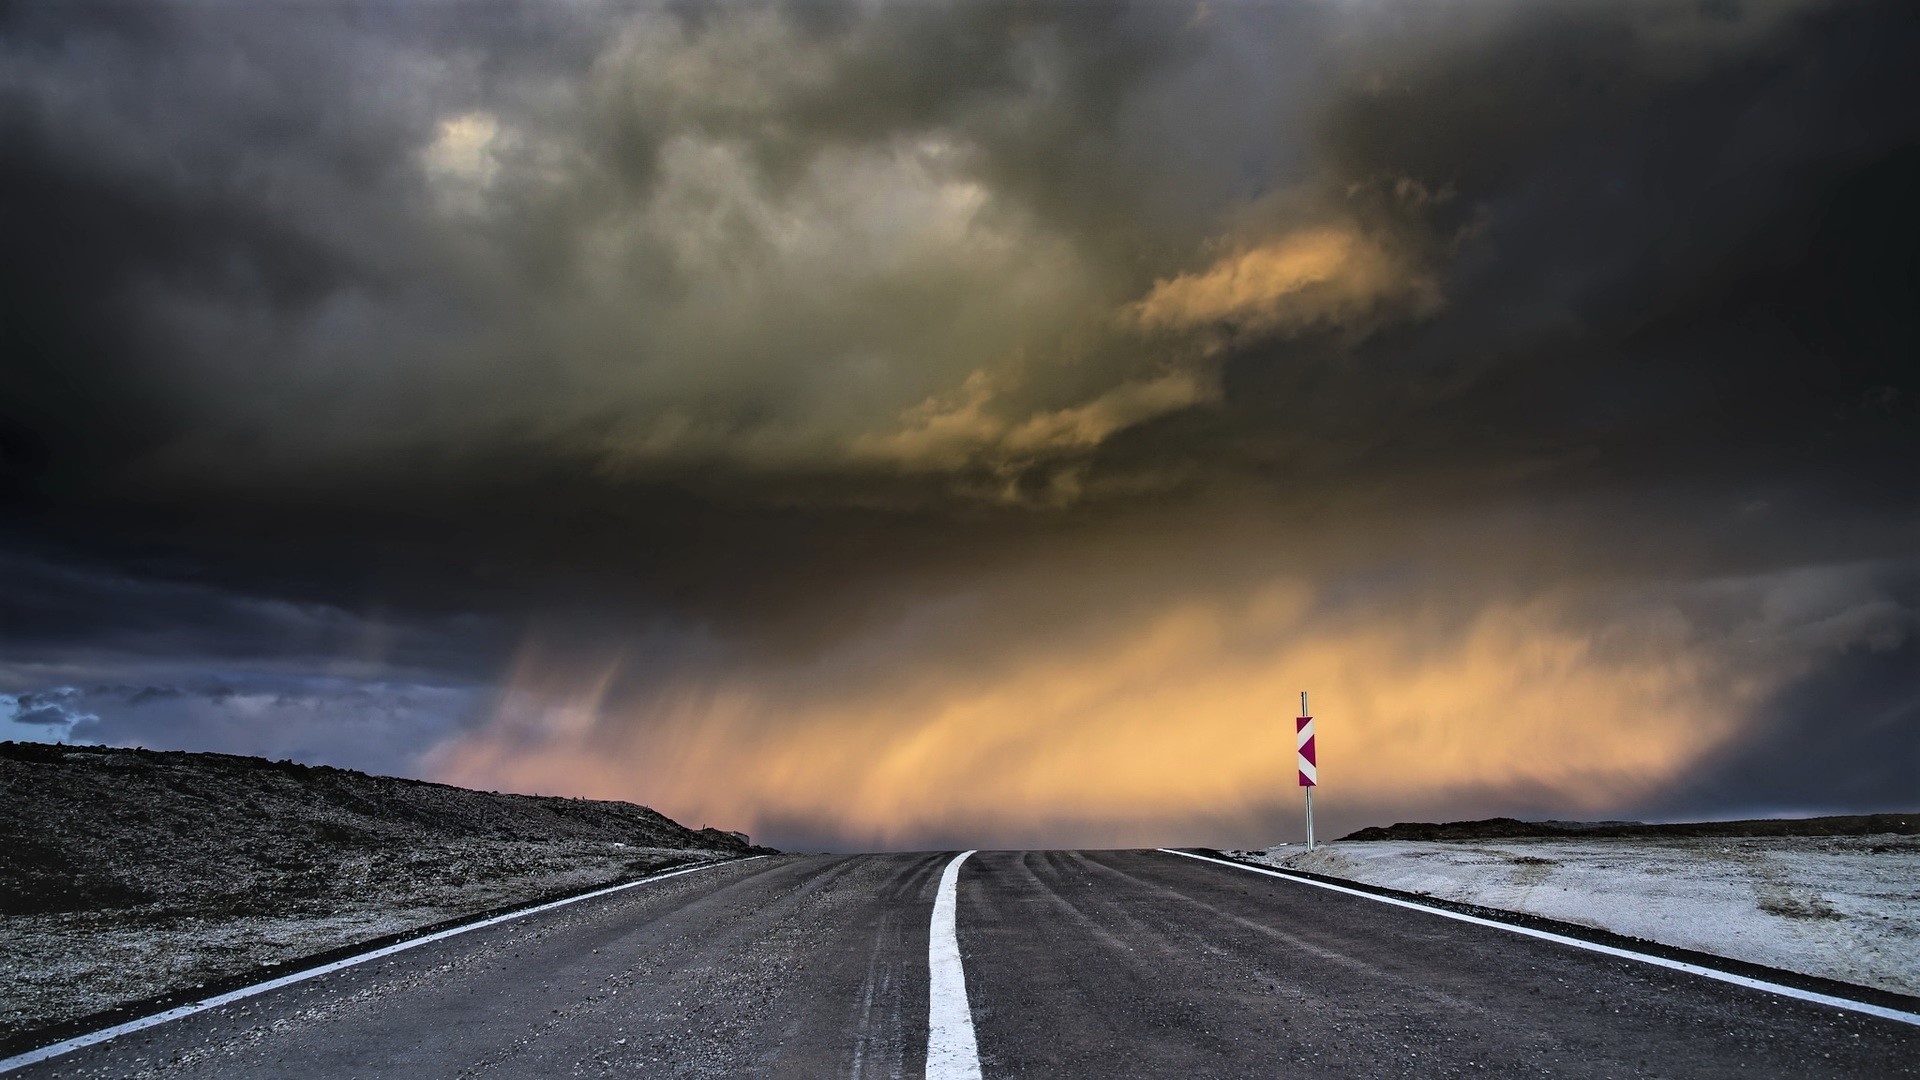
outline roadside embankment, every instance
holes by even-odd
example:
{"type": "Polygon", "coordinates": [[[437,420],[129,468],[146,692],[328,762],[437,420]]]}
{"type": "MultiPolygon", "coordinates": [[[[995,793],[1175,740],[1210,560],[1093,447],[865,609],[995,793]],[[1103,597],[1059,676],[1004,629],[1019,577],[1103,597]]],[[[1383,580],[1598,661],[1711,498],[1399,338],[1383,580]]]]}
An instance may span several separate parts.
{"type": "Polygon", "coordinates": [[[134,1001],[186,990],[271,965],[481,912],[644,875],[677,864],[739,856],[755,850],[738,836],[713,829],[690,830],[645,807],[625,803],[502,794],[257,758],[0,742],[0,960],[0,1046],[39,1030],[134,1001]]]}

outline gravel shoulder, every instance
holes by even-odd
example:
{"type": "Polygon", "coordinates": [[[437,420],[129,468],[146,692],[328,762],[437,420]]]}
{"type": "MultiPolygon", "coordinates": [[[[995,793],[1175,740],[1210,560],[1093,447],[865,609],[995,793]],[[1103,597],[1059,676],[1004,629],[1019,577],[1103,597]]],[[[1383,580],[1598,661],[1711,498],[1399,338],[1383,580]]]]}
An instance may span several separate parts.
{"type": "Polygon", "coordinates": [[[502,794],[242,757],[0,742],[0,794],[9,812],[0,822],[0,1048],[39,1041],[34,1034],[130,1003],[191,990],[261,968],[471,915],[637,877],[678,864],[732,858],[758,850],[733,833],[687,829],[650,809],[629,804],[502,794]]]}
{"type": "Polygon", "coordinates": [[[1308,852],[1294,845],[1238,854],[1261,862],[1414,893],[1550,918],[1673,946],[1909,995],[1920,994],[1920,836],[1888,835],[1830,837],[1523,839],[1475,842],[1337,841],[1308,852]]]}

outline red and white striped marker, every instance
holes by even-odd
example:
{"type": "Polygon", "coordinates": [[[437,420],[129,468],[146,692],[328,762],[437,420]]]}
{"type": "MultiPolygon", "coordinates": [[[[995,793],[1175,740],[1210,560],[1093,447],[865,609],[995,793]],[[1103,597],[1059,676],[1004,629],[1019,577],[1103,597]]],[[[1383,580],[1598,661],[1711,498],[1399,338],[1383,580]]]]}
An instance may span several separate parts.
{"type": "Polygon", "coordinates": [[[1307,788],[1317,786],[1317,767],[1313,716],[1303,715],[1297,718],[1298,785],[1307,788]]]}
{"type": "Polygon", "coordinates": [[[1301,691],[1300,714],[1297,718],[1296,736],[1298,784],[1305,792],[1306,828],[1307,847],[1310,852],[1314,848],[1313,791],[1317,784],[1317,757],[1315,743],[1314,721],[1309,709],[1307,692],[1301,691]]]}

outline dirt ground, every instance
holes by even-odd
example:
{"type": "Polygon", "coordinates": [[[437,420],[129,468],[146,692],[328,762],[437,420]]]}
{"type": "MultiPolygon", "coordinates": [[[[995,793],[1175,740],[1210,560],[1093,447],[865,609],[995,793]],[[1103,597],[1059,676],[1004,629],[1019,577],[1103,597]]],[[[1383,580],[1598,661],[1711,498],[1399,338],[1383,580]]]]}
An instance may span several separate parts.
{"type": "Polygon", "coordinates": [[[0,822],[0,1045],[16,1041],[25,1033],[161,994],[177,992],[277,963],[462,916],[639,876],[674,864],[738,856],[754,849],[734,833],[686,828],[655,812],[632,804],[497,794],[338,770],[228,756],[0,743],[0,798],[9,811],[0,822]]]}

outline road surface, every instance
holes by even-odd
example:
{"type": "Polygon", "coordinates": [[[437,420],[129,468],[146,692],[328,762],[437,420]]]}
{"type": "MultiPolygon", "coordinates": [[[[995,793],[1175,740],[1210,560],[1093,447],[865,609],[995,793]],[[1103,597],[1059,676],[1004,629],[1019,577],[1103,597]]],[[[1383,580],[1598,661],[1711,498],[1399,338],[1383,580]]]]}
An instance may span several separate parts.
{"type": "MultiPolygon", "coordinates": [[[[948,1020],[970,1029],[981,1075],[993,1077],[1920,1076],[1920,1028],[1160,852],[976,852],[958,869],[950,898],[965,1000],[948,1020]]],[[[934,900],[954,853],[776,857],[699,871],[463,934],[32,1064],[9,1076],[327,1077],[919,1077],[929,1072],[930,988],[941,980],[934,900]]],[[[937,1051],[933,1075],[965,1075],[937,1051]]]]}

